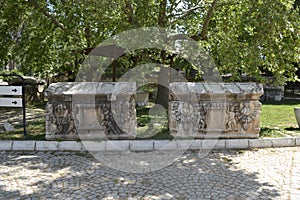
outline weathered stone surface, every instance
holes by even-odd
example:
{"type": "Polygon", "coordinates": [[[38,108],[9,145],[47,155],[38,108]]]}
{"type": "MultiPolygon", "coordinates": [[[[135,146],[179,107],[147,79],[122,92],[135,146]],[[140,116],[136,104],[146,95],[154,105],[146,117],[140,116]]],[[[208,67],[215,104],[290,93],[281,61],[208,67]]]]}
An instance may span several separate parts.
{"type": "Polygon", "coordinates": [[[85,151],[105,151],[106,147],[106,141],[82,141],[82,150],[85,151]]]}
{"type": "Polygon", "coordinates": [[[262,85],[254,83],[188,83],[178,82],[170,84],[169,122],[169,126],[171,133],[174,137],[189,138],[257,138],[260,130],[260,116],[261,104],[258,100],[263,93],[262,85]]]}
{"type": "Polygon", "coordinates": [[[117,141],[109,140],[111,141],[107,141],[106,146],[106,150],[109,151],[128,151],[130,148],[130,144],[129,140],[123,141],[117,141]]]}
{"type": "Polygon", "coordinates": [[[80,151],[82,149],[82,145],[81,142],[71,141],[61,141],[63,142],[59,142],[58,146],[58,150],[67,151],[80,151]]]}
{"type": "Polygon", "coordinates": [[[278,86],[268,85],[264,85],[264,95],[260,98],[263,100],[270,100],[281,101],[284,96],[284,86],[278,86]]]}
{"type": "Polygon", "coordinates": [[[6,142],[6,140],[2,140],[1,142],[0,140],[0,150],[11,150],[12,148],[12,141],[11,140],[7,140],[6,142]]]}
{"type": "Polygon", "coordinates": [[[191,146],[193,142],[193,140],[178,140],[177,143],[178,146],[177,149],[184,149],[182,150],[186,149],[189,149],[191,146]]]}
{"type": "Polygon", "coordinates": [[[193,150],[194,149],[202,149],[203,140],[194,140],[191,145],[189,149],[193,150]]]}
{"type": "Polygon", "coordinates": [[[41,151],[57,151],[58,149],[58,142],[54,141],[36,141],[36,149],[34,150],[41,151]]]}
{"type": "Polygon", "coordinates": [[[225,144],[225,140],[221,140],[209,139],[205,139],[207,140],[203,140],[202,145],[202,149],[224,149],[226,145],[225,144]]]}
{"type": "Polygon", "coordinates": [[[167,140],[155,140],[154,143],[154,150],[173,150],[178,148],[178,146],[177,141],[171,140],[173,141],[167,140]]]}
{"type": "Polygon", "coordinates": [[[295,146],[296,142],[295,138],[273,138],[272,141],[272,146],[275,147],[282,147],[295,146]]]}
{"type": "Polygon", "coordinates": [[[226,140],[226,148],[231,149],[245,149],[249,148],[249,144],[248,139],[229,139],[231,140],[226,140]]]}
{"type": "Polygon", "coordinates": [[[268,138],[264,138],[262,139],[249,139],[249,148],[268,148],[272,147],[272,139],[268,138]]]}
{"type": "Polygon", "coordinates": [[[13,141],[12,151],[13,150],[27,151],[31,151],[35,150],[35,147],[36,141],[13,141]]]}
{"type": "Polygon", "coordinates": [[[154,147],[153,141],[151,140],[133,140],[135,141],[130,141],[130,150],[133,151],[147,151],[151,150],[152,151],[154,147]]]}
{"type": "Polygon", "coordinates": [[[93,82],[89,83],[55,83],[50,85],[44,94],[48,99],[46,111],[46,138],[50,140],[53,139],[58,139],[77,140],[80,138],[81,140],[100,139],[106,138],[117,139],[131,138],[135,136],[136,130],[135,92],[135,83],[131,82],[104,82],[100,83],[93,82]]]}

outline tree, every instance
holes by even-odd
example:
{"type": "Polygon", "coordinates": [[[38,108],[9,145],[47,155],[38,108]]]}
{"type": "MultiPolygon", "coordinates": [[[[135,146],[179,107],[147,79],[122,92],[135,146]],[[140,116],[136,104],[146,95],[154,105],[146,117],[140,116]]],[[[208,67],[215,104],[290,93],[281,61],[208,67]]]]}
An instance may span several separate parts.
{"type": "MultiPolygon", "coordinates": [[[[185,34],[196,40],[199,44],[209,52],[217,64],[219,71],[223,74],[231,74],[231,79],[235,81],[240,79],[241,74],[252,76],[263,82],[269,81],[261,75],[270,72],[274,77],[273,82],[281,84],[289,80],[295,80],[295,63],[299,63],[300,41],[299,37],[300,23],[299,0],[256,0],[252,1],[244,0],[127,0],[108,1],[88,0],[83,1],[67,0],[17,0],[12,2],[1,0],[0,23],[0,62],[3,67],[8,65],[12,61],[18,64],[20,70],[27,74],[44,77],[48,77],[57,74],[75,74],[84,58],[86,49],[93,48],[106,39],[123,31],[146,26],[158,26],[178,30],[178,40],[180,40],[180,34],[185,34]]],[[[166,56],[169,52],[161,52],[158,57],[162,63],[179,63],[176,55],[166,56]]]]}
{"type": "Polygon", "coordinates": [[[1,35],[0,44],[4,47],[0,59],[2,66],[6,66],[12,59],[20,65],[20,70],[26,74],[30,74],[43,77],[46,77],[66,72],[75,75],[83,59],[84,49],[97,46],[100,42],[118,32],[117,24],[121,20],[118,15],[118,4],[114,5],[107,4],[108,2],[92,0],[82,1],[41,1],[31,0],[25,1],[17,0],[12,3],[4,0],[1,2],[3,10],[0,12],[1,22],[1,35]],[[100,16],[98,8],[103,8],[100,16]]]}

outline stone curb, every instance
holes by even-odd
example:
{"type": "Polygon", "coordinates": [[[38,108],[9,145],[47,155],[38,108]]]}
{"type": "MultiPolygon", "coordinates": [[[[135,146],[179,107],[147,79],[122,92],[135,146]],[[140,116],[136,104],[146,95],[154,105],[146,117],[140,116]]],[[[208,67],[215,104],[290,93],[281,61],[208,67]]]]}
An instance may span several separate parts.
{"type": "Polygon", "coordinates": [[[177,140],[172,141],[166,140],[126,140],[104,141],[84,141],[83,143],[79,141],[41,141],[25,140],[23,141],[19,140],[15,141],[9,140],[0,140],[0,151],[88,151],[141,151],[164,150],[172,150],[176,149],[180,150],[185,149],[195,150],[204,149],[225,149],[242,149],[265,148],[290,147],[300,146],[300,137],[298,138],[276,138],[242,139],[228,139],[212,140],[214,139],[206,140],[177,140]],[[88,145],[88,149],[84,146],[88,145]]]}

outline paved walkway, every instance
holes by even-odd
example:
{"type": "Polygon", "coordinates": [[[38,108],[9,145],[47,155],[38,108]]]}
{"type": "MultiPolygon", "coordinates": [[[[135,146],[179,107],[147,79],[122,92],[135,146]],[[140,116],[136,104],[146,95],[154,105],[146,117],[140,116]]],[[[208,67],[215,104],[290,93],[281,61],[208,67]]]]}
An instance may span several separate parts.
{"type": "MultiPolygon", "coordinates": [[[[194,199],[226,199],[230,200],[255,199],[300,199],[300,147],[296,147],[263,149],[247,151],[215,151],[200,159],[197,151],[189,151],[184,154],[176,161],[169,166],[150,173],[132,173],[119,171],[108,167],[98,162],[88,153],[76,152],[22,152],[18,151],[0,152],[0,199],[118,199],[194,199]]],[[[139,153],[142,157],[144,152],[139,153]]]]}

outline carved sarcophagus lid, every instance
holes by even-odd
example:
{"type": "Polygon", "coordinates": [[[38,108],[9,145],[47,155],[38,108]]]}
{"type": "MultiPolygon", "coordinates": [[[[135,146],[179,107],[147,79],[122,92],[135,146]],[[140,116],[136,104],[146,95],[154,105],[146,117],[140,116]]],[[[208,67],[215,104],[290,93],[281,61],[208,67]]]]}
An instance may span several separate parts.
{"type": "Polygon", "coordinates": [[[261,103],[259,102],[259,98],[263,93],[263,88],[261,84],[253,83],[200,83],[180,82],[170,83],[169,120],[169,127],[172,135],[175,137],[216,138],[257,138],[259,135],[260,127],[260,117],[261,103]]]}
{"type": "Polygon", "coordinates": [[[69,139],[71,140],[84,139],[127,138],[134,137],[136,129],[135,98],[136,84],[133,82],[62,82],[50,84],[45,92],[45,96],[48,100],[47,106],[46,123],[46,139],[69,139]]]}
{"type": "Polygon", "coordinates": [[[254,82],[246,83],[215,83],[195,82],[197,83],[191,82],[175,82],[170,84],[170,100],[177,100],[181,99],[190,100],[211,100],[216,99],[214,100],[221,99],[237,99],[241,100],[252,99],[259,99],[260,96],[263,95],[263,88],[262,84],[252,83],[254,82]]]}

